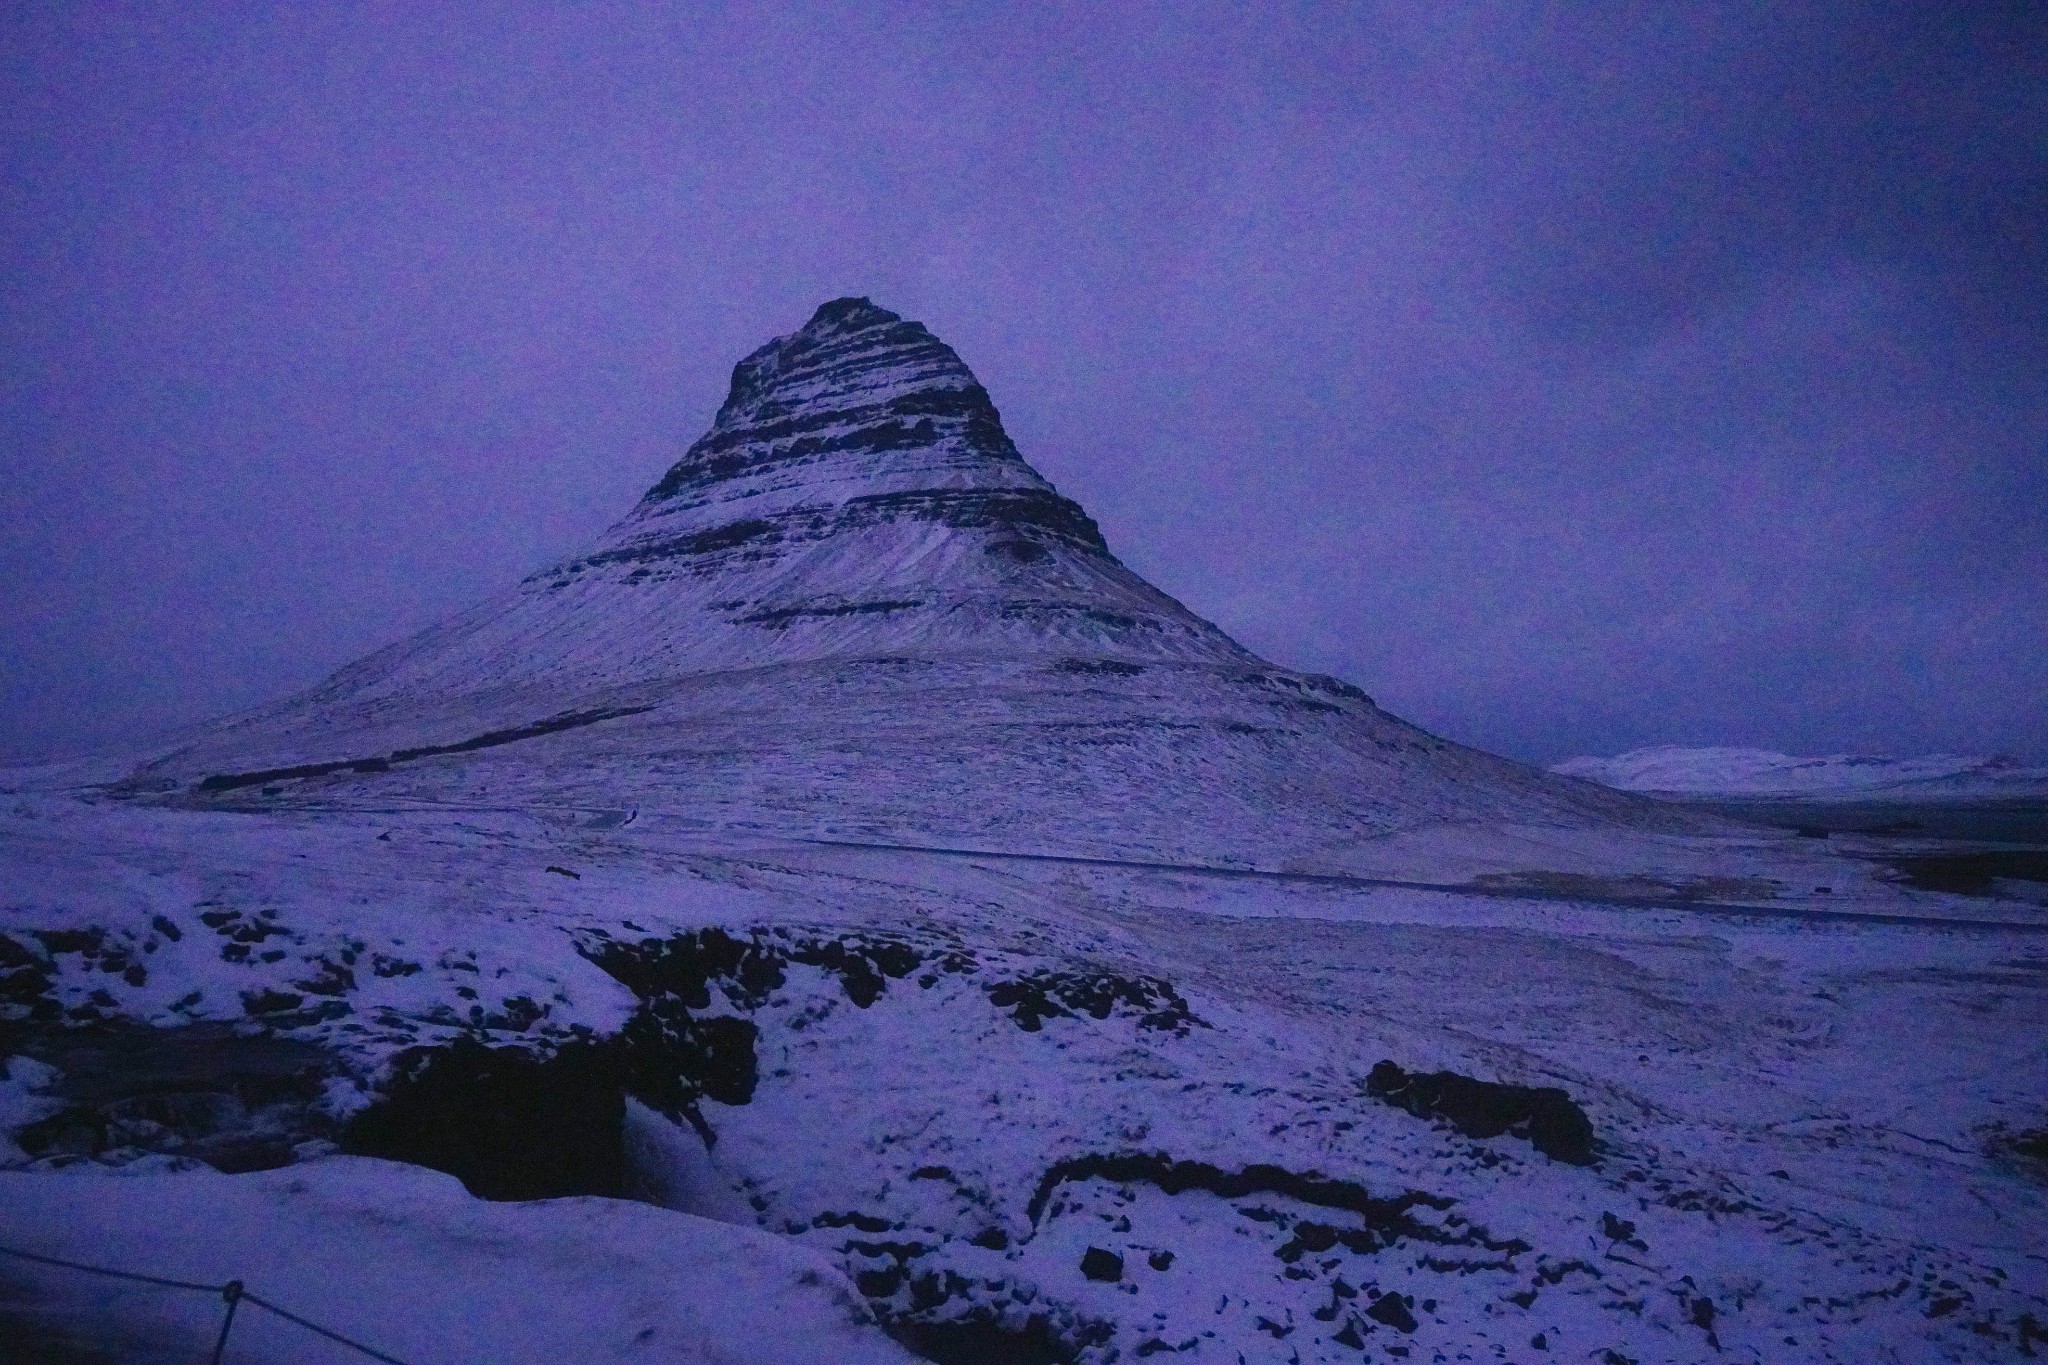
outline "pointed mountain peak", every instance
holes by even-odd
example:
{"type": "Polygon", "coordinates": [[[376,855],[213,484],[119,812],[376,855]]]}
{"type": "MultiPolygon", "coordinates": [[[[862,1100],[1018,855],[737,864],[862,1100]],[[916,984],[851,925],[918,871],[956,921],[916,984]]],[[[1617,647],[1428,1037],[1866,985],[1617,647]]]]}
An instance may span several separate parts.
{"type": "Polygon", "coordinates": [[[530,576],[511,599],[487,605],[439,635],[371,660],[347,680],[364,694],[435,693],[513,686],[608,686],[792,661],[880,656],[1163,659],[1244,665],[1252,656],[1113,558],[1094,520],[1029,466],[1009,438],[991,398],[959,355],[922,325],[857,297],[826,302],[801,329],[769,341],[737,364],[728,397],[708,430],[595,546],[530,576]]]}
{"type": "Polygon", "coordinates": [[[1005,431],[991,397],[956,353],[921,324],[856,297],[822,304],[803,328],[762,345],[735,367],[730,391],[711,429],[670,469],[614,534],[634,537],[717,518],[716,507],[744,506],[746,525],[771,522],[768,512],[805,517],[808,530],[819,530],[819,519],[866,524],[879,511],[967,530],[1009,527],[1028,540],[1058,539],[1077,551],[1108,556],[1094,522],[1027,465],[1005,431]]]}
{"type": "MultiPolygon", "coordinates": [[[[903,450],[962,434],[982,457],[1022,465],[987,394],[960,357],[922,325],[859,297],[826,302],[799,331],[773,339],[739,362],[714,426],[647,495],[646,503],[657,503],[736,471],[730,456],[744,449],[776,461],[825,454],[816,435],[834,427],[867,429],[872,444],[903,450]],[[971,423],[973,431],[940,430],[947,417],[971,423]]],[[[847,431],[844,449],[863,443],[847,431]]]]}
{"type": "Polygon", "coordinates": [[[854,330],[897,323],[903,320],[900,315],[876,305],[866,297],[849,296],[832,300],[820,306],[802,330],[805,334],[826,330],[854,330]]]}
{"type": "MultiPolygon", "coordinates": [[[[578,615],[591,624],[613,613],[639,630],[657,616],[674,624],[659,652],[670,661],[756,662],[773,657],[917,648],[1243,659],[1242,649],[1117,563],[1093,519],[1028,465],[1013,443],[990,396],[958,354],[923,325],[859,297],[823,303],[800,329],[769,341],[739,362],[715,422],[593,549],[530,577],[525,590],[537,600],[579,601],[578,615]]],[[[655,645],[643,634],[628,647],[637,656],[655,645]]]]}

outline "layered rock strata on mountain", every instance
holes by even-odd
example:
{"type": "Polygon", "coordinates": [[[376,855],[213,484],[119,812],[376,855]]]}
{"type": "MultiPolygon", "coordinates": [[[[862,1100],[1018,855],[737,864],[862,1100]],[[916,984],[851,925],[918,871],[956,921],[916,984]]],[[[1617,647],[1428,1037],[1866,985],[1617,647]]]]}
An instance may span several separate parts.
{"type": "Polygon", "coordinates": [[[1067,653],[1146,659],[1249,660],[1241,647],[1118,563],[1093,520],[1023,461],[984,388],[957,355],[923,326],[858,298],[826,303],[801,330],[770,342],[740,362],[713,426],[596,545],[533,574],[515,592],[337,677],[334,699],[476,691],[518,681],[597,685],[814,658],[894,653],[996,655],[1067,653]]]}

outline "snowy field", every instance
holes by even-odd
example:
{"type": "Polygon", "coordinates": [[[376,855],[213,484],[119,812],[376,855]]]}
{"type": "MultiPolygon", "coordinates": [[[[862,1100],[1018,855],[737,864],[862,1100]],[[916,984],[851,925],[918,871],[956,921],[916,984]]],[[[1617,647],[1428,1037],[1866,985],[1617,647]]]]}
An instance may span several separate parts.
{"type": "MultiPolygon", "coordinates": [[[[148,1127],[14,1160],[0,1214],[6,1246],[181,1277],[243,1277],[262,1294],[408,1359],[559,1359],[561,1333],[588,1334],[590,1360],[650,1329],[711,1359],[803,1359],[807,1341],[867,1338],[815,1358],[892,1358],[872,1315],[942,1359],[948,1340],[918,1326],[975,1321],[1083,1359],[1300,1360],[1975,1360],[2022,1356],[2048,1314],[2043,1169],[2014,1144],[2048,1122],[2048,913],[2019,901],[1865,891],[1866,921],[1790,894],[1746,908],[1421,890],[1306,878],[835,847],[638,817],[628,823],[548,811],[267,814],[152,810],[17,789],[1,816],[15,1037],[61,1062],[22,1006],[172,1029],[194,1024],[312,1045],[318,1092],[232,1121],[290,1142],[284,1169],[220,1177],[148,1127]],[[752,1093],[671,1097],[669,1118],[638,1108],[627,1125],[631,1188],[645,1203],[480,1204],[440,1177],[329,1153],[405,1049],[470,1037],[543,1050],[664,1013],[677,1059],[708,1020],[751,1024],[752,1093]],[[1478,1139],[1369,1096],[1366,1077],[1378,1061],[1568,1092],[1593,1122],[1596,1164],[1555,1161],[1511,1133],[1478,1139]],[[321,1267],[362,1244],[364,1226],[435,1273],[389,1275],[361,1294],[321,1267]],[[695,959],[700,994],[646,964],[708,929],[755,948],[754,961],[695,959]],[[499,1303],[507,1276],[560,1290],[499,1303]],[[585,1255],[624,1267],[591,1294],[585,1255]]],[[[16,1314],[145,1339],[187,1340],[213,1310],[52,1275],[8,1275],[16,1314]]],[[[7,1113],[18,1130],[94,1093],[41,1066],[16,1062],[7,1113]]],[[[330,1359],[271,1323],[261,1341],[280,1359],[330,1359]]]]}

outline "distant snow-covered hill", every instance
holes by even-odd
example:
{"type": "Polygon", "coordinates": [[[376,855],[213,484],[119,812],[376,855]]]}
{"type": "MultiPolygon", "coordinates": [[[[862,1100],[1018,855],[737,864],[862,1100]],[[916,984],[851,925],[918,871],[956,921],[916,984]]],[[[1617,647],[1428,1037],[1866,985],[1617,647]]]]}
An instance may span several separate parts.
{"type": "Polygon", "coordinates": [[[1642,748],[1610,758],[1580,757],[1555,765],[1551,771],[1627,791],[1678,795],[1888,799],[1892,800],[2048,796],[2048,768],[2027,767],[2010,758],[1939,755],[1911,758],[1858,756],[1796,757],[1760,748],[1662,746],[1642,748]]]}

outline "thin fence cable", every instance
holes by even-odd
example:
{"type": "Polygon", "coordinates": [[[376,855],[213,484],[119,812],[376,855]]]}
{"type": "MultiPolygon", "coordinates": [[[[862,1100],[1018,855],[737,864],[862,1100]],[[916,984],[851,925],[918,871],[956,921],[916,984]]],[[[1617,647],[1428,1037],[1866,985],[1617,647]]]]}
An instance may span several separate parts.
{"type": "Polygon", "coordinates": [[[159,1287],[199,1292],[221,1298],[227,1306],[211,1359],[217,1365],[222,1361],[239,1304],[244,1301],[385,1365],[407,1365],[404,1361],[379,1351],[281,1307],[245,1289],[242,1280],[232,1280],[223,1285],[211,1285],[92,1265],[1,1246],[0,1254],[39,1264],[159,1287]]]}
{"type": "Polygon", "coordinates": [[[163,1287],[197,1291],[215,1295],[221,1294],[225,1287],[171,1279],[89,1265],[0,1246],[0,1253],[43,1264],[163,1287]]]}
{"type": "Polygon", "coordinates": [[[297,1325],[350,1348],[366,1356],[389,1365],[406,1365],[406,1363],[290,1312],[252,1293],[246,1293],[243,1297],[249,1302],[297,1325]]]}

